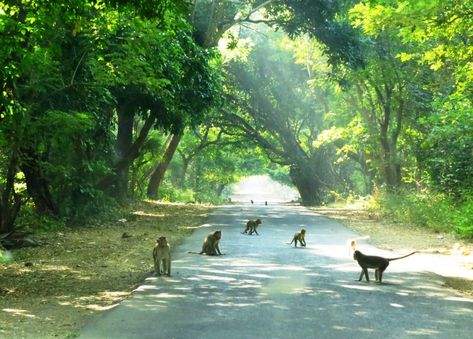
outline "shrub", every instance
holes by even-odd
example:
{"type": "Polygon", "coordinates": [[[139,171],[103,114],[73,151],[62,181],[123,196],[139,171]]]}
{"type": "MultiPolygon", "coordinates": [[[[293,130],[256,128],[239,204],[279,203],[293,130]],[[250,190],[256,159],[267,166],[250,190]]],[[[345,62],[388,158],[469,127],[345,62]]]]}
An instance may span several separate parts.
{"type": "Polygon", "coordinates": [[[456,200],[442,193],[424,193],[405,191],[395,193],[377,192],[371,197],[368,208],[371,213],[379,213],[382,217],[394,222],[405,223],[429,228],[439,232],[452,232],[463,238],[473,238],[473,195],[469,194],[465,194],[463,199],[456,200]]]}

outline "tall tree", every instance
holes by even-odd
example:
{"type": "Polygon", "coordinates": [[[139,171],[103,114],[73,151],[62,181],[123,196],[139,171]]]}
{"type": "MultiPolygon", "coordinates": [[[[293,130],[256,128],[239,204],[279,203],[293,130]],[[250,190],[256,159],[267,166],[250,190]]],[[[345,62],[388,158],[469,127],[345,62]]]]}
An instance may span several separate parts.
{"type": "MultiPolygon", "coordinates": [[[[264,36],[252,35],[253,47],[244,63],[235,61],[228,64],[229,75],[235,85],[235,90],[228,95],[233,105],[224,110],[223,123],[228,127],[241,132],[243,137],[252,141],[263,149],[273,162],[290,167],[290,175],[301,196],[303,204],[316,205],[323,201],[323,192],[332,184],[335,174],[323,150],[317,149],[312,145],[323,128],[323,115],[327,108],[324,102],[314,100],[307,82],[308,76],[306,69],[296,64],[290,50],[284,49],[281,35],[277,38],[268,38],[264,36]]],[[[267,32],[266,36],[274,36],[267,32]]]]}

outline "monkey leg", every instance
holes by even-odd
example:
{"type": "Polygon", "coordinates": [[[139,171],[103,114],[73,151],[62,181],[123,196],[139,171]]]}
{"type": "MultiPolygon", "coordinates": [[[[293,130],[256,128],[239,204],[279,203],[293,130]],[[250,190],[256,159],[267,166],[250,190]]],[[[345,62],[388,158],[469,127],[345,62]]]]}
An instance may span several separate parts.
{"type": "Polygon", "coordinates": [[[168,276],[170,276],[171,272],[171,263],[170,259],[166,259],[164,262],[164,270],[163,274],[164,273],[168,276]]]}
{"type": "Polygon", "coordinates": [[[375,272],[377,271],[378,272],[378,276],[377,280],[379,281],[380,284],[382,281],[382,276],[384,272],[389,265],[389,262],[386,262],[386,264],[378,268],[375,272]]]}
{"type": "Polygon", "coordinates": [[[358,281],[362,281],[363,275],[365,275],[366,281],[369,282],[369,277],[367,268],[363,268],[362,266],[362,270],[358,281]]]}

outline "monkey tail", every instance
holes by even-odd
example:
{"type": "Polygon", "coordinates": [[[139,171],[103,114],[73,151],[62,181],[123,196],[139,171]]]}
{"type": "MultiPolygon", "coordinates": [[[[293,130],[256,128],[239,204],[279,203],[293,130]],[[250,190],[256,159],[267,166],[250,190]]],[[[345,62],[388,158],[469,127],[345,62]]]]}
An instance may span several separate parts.
{"type": "Polygon", "coordinates": [[[201,255],[202,253],[190,251],[187,252],[191,254],[196,254],[201,255]]]}
{"type": "Polygon", "coordinates": [[[393,258],[389,258],[386,260],[391,261],[405,258],[412,255],[416,253],[418,253],[418,251],[415,251],[411,253],[400,257],[393,258]]]}

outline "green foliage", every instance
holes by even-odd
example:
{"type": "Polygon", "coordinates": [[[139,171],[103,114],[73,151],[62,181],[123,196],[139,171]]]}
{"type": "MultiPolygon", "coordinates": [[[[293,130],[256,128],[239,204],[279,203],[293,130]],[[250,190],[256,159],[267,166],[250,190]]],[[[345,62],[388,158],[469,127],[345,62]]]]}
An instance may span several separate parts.
{"type": "Polygon", "coordinates": [[[36,232],[41,231],[50,232],[59,231],[66,226],[65,221],[57,218],[50,215],[42,214],[36,212],[33,205],[30,203],[25,206],[18,217],[17,222],[19,228],[25,229],[31,232],[36,232]]]}
{"type": "Polygon", "coordinates": [[[374,213],[379,213],[383,217],[394,222],[404,223],[432,229],[439,232],[450,232],[464,238],[473,238],[473,199],[471,194],[467,194],[463,200],[455,200],[443,194],[437,193],[419,193],[406,191],[394,193],[381,192],[373,196],[369,204],[369,210],[374,213]]]}
{"type": "Polygon", "coordinates": [[[436,189],[442,191],[455,195],[461,195],[464,190],[469,190],[473,189],[473,111],[468,100],[463,99],[457,100],[449,100],[443,103],[436,112],[429,120],[431,132],[423,145],[425,159],[429,172],[432,183],[436,189]]]}
{"type": "Polygon", "coordinates": [[[181,190],[165,182],[160,187],[159,192],[160,200],[164,201],[173,202],[195,202],[195,193],[190,189],[181,190]]]}
{"type": "Polygon", "coordinates": [[[333,65],[338,65],[344,63],[356,68],[364,65],[363,54],[363,42],[358,33],[357,29],[353,28],[346,19],[347,9],[356,1],[340,1],[320,0],[316,1],[296,0],[285,0],[276,2],[268,7],[268,13],[274,17],[277,25],[287,31],[291,37],[307,34],[321,42],[329,61],[333,65]]]}
{"type": "Polygon", "coordinates": [[[3,250],[0,247],[0,264],[6,264],[12,261],[13,257],[11,253],[9,251],[3,250]]]}

